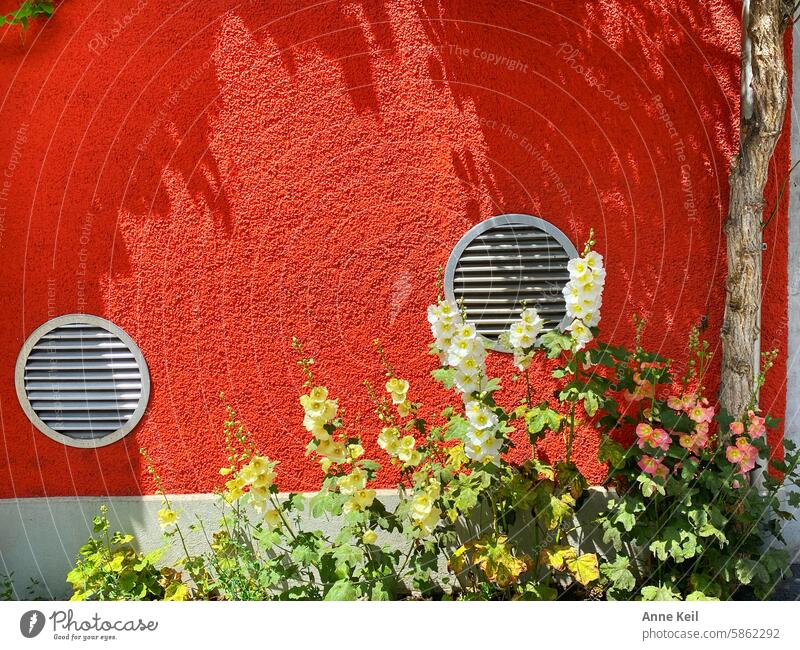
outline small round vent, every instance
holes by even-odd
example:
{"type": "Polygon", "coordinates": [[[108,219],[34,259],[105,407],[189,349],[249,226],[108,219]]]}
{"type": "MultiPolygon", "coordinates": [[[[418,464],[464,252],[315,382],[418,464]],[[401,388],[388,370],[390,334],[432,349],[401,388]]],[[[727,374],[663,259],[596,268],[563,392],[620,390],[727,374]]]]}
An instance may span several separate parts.
{"type": "Polygon", "coordinates": [[[519,214],[504,214],[479,223],[464,235],[452,252],[445,271],[444,282],[446,297],[464,304],[468,321],[474,323],[478,331],[487,341],[487,346],[504,351],[497,344],[497,338],[519,315],[524,306],[535,307],[546,323],[545,330],[553,329],[566,320],[566,305],[562,291],[569,278],[567,262],[577,256],[577,251],[566,235],[553,225],[537,217],[519,214]]]}
{"type": "Polygon", "coordinates": [[[75,447],[100,447],[119,440],[134,428],[144,413],[149,398],[150,386],[149,372],[142,353],[132,339],[121,329],[107,320],[92,315],[72,314],[52,319],[36,329],[26,341],[17,359],[15,381],[18,398],[27,416],[38,429],[58,442],[75,447]]]}

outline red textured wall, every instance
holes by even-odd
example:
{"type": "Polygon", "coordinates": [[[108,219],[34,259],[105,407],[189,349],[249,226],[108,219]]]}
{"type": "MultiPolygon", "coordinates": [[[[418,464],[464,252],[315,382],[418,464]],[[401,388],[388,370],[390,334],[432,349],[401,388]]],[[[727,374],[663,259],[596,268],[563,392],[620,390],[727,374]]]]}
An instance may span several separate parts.
{"type": "MultiPolygon", "coordinates": [[[[725,262],[722,223],[727,201],[726,171],[735,148],[738,99],[739,2],[715,0],[497,2],[488,0],[364,0],[359,2],[68,0],[46,25],[35,24],[22,38],[16,28],[0,28],[0,426],[0,497],[153,492],[136,450],[144,445],[158,464],[169,492],[210,491],[224,456],[218,393],[224,390],[264,450],[280,460],[281,489],[313,489],[320,472],[302,456],[306,444],[290,337],[298,334],[317,361],[317,375],[341,401],[348,421],[375,455],[378,426],[360,380],[380,382],[381,372],[371,341],[379,336],[398,371],[411,381],[411,395],[438,409],[446,395],[428,378],[426,305],[435,298],[434,274],[460,236],[478,221],[503,212],[532,213],[553,221],[579,246],[592,225],[609,270],[602,322],[605,339],[631,340],[633,311],[649,317],[645,343],[670,355],[681,355],[689,327],[704,318],[714,347],[721,321],[725,262]],[[33,429],[22,413],[13,388],[14,362],[25,337],[47,318],[77,310],[109,317],[133,336],[148,359],[153,385],[148,415],[130,437],[105,449],[83,450],[63,447],[33,429]]],[[[764,343],[786,350],[786,205],[766,232],[764,343]]],[[[603,474],[594,461],[596,439],[587,433],[577,443],[580,464],[594,480],[603,474]]],[[[784,407],[782,364],[765,390],[764,405],[780,416],[784,407]]],[[[768,196],[770,208],[788,166],[788,135],[782,138],[768,196]]],[[[489,366],[511,383],[508,357],[493,354],[489,366]]],[[[551,457],[562,451],[556,438],[543,445],[551,457]]],[[[544,371],[536,381],[542,392],[552,389],[544,371]]],[[[0,9],[11,9],[17,0],[0,0],[0,9]]]]}

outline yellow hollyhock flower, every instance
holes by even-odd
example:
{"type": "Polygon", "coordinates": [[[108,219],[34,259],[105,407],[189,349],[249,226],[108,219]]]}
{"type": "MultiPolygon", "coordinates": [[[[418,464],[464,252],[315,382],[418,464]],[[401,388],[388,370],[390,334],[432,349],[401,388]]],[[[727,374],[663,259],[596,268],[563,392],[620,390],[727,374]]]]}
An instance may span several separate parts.
{"type": "Polygon", "coordinates": [[[177,522],[178,517],[176,512],[170,508],[165,508],[160,509],[157,514],[158,519],[160,525],[163,530],[173,525],[177,522]]]}
{"type": "Polygon", "coordinates": [[[282,523],[282,520],[279,511],[276,509],[271,509],[266,512],[264,516],[265,523],[266,523],[270,530],[274,530],[280,527],[282,523]]]}

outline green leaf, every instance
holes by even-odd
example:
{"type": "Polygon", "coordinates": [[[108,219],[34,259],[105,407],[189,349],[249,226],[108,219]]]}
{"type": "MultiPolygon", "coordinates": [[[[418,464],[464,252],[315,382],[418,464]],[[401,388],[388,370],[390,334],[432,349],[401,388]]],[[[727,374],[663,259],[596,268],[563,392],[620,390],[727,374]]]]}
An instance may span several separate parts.
{"type": "Polygon", "coordinates": [[[709,537],[714,536],[723,546],[727,543],[727,539],[724,533],[719,529],[709,522],[707,522],[700,527],[697,532],[700,537],[709,537]]]}
{"type": "Polygon", "coordinates": [[[686,601],[718,601],[719,598],[707,596],[704,592],[700,591],[693,591],[686,596],[686,601]]]}
{"type": "Polygon", "coordinates": [[[639,474],[636,480],[640,485],[642,494],[646,497],[651,497],[656,491],[662,495],[665,495],[665,490],[664,486],[650,478],[650,477],[644,474],[639,474]]]}
{"type": "Polygon", "coordinates": [[[559,413],[549,407],[546,401],[528,410],[525,416],[526,427],[529,435],[532,439],[540,439],[547,430],[554,431],[558,431],[561,427],[563,419],[559,413]]]}
{"type": "Polygon", "coordinates": [[[380,469],[381,465],[375,461],[368,459],[363,459],[358,461],[354,464],[368,471],[376,472],[380,469]]]}
{"type": "Polygon", "coordinates": [[[325,595],[324,600],[329,601],[354,601],[360,596],[357,588],[349,579],[341,579],[334,583],[325,595]]]}
{"type": "Polygon", "coordinates": [[[555,588],[545,583],[525,583],[524,590],[522,596],[522,600],[537,601],[552,601],[556,600],[558,593],[555,588]]]}
{"type": "Polygon", "coordinates": [[[473,509],[477,505],[478,493],[473,489],[467,486],[465,486],[459,490],[454,503],[455,503],[456,508],[462,512],[467,512],[473,509]]]}
{"type": "Polygon", "coordinates": [[[601,565],[600,570],[603,576],[608,580],[615,591],[629,592],[633,590],[635,586],[635,578],[633,574],[629,569],[630,563],[628,558],[624,556],[617,556],[613,562],[601,565]]]}
{"type": "Polygon", "coordinates": [[[610,525],[610,522],[603,522],[609,524],[606,528],[605,529],[602,540],[604,544],[611,544],[615,550],[619,551],[622,547],[622,541],[621,532],[616,528],[610,525]]]}
{"type": "Polygon", "coordinates": [[[626,454],[625,448],[619,443],[607,435],[603,437],[598,449],[598,459],[602,462],[608,462],[612,468],[621,467],[626,454]]]}
{"type": "Polygon", "coordinates": [[[447,441],[457,439],[462,441],[470,430],[469,424],[466,418],[459,415],[455,415],[448,421],[444,438],[447,441]]]}
{"type": "Polygon", "coordinates": [[[542,346],[547,352],[547,357],[553,359],[557,357],[564,351],[569,351],[572,344],[571,337],[563,333],[556,330],[552,330],[541,336],[540,341],[542,346]]]}
{"type": "Polygon", "coordinates": [[[305,497],[301,494],[290,495],[289,501],[291,510],[295,510],[299,512],[303,512],[305,508],[306,502],[305,497]]]}
{"type": "Polygon", "coordinates": [[[327,492],[317,492],[309,501],[309,505],[310,513],[313,518],[319,518],[323,516],[327,508],[327,502],[328,496],[327,492]]]}
{"type": "Polygon", "coordinates": [[[453,388],[455,384],[456,371],[451,368],[442,367],[432,371],[431,374],[433,378],[443,384],[444,387],[449,390],[453,388]]]}
{"type": "Polygon", "coordinates": [[[587,392],[584,397],[584,401],[583,402],[585,411],[589,417],[593,417],[597,411],[599,406],[598,400],[596,395],[592,392],[587,392]]]}
{"type": "Polygon", "coordinates": [[[657,586],[647,586],[642,588],[641,593],[643,601],[675,601],[680,600],[680,596],[670,588],[664,585],[657,586]]]}

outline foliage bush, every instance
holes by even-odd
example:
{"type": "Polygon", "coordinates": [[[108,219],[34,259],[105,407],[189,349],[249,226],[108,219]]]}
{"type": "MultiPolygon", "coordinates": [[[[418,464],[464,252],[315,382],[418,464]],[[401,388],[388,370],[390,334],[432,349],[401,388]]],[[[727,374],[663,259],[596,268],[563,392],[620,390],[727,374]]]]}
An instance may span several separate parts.
{"type": "Polygon", "coordinates": [[[111,533],[107,513],[107,507],[103,506],[99,515],[93,518],[93,535],[80,550],[80,558],[76,565],[67,575],[67,581],[73,586],[73,600],[183,600],[189,592],[188,586],[182,581],[179,573],[167,567],[158,570],[154,564],[159,560],[164,549],[159,548],[144,555],[136,551],[131,544],[135,538],[131,535],[118,532],[111,533]]]}
{"type": "MultiPolygon", "coordinates": [[[[165,504],[158,514],[168,544],[178,541],[184,556],[175,569],[156,570],[157,555],[141,557],[129,548],[130,536],[109,536],[104,515],[96,523],[97,535],[81,552],[84,559],[70,575],[76,598],[133,598],[386,600],[400,597],[547,600],[558,598],[690,599],[731,598],[741,585],[753,585],[756,597],[766,597],[788,563],[766,532],[780,540],[780,522],[792,516],[780,508],[778,488],[798,486],[797,453],[788,444],[784,460],[771,459],[764,432],[775,421],[758,416],[755,400],[746,414],[718,413],[703,395],[709,347],[693,331],[687,373],[676,385],[669,360],[642,350],[640,322],[634,350],[596,341],[606,270],[590,239],[580,257],[569,262],[570,280],[564,290],[570,324],[547,332],[534,307],[525,308],[499,342],[512,353],[526,396],[511,406],[496,400],[501,381],[486,374],[484,342],[456,304],[441,299],[427,311],[434,339],[430,351],[440,362],[432,377],[456,395],[455,403],[433,417],[415,400],[408,382],[398,376],[377,340],[376,349],[387,374],[383,391],[366,383],[379,423],[378,444],[399,474],[398,505],[390,512],[373,489],[381,463],[365,456],[361,438],[343,420],[338,403],[314,375],[314,363],[296,339],[293,343],[305,384],[300,400],[310,441],[306,452],[320,465],[321,489],[310,498],[295,493],[281,498],[275,483],[279,463],[261,454],[230,406],[224,428],[228,454],[220,496],[221,519],[214,531],[200,520],[189,522],[171,505],[152,461],[144,454],[165,504]],[[610,466],[606,485],[614,493],[594,525],[600,530],[607,551],[580,545],[576,514],[589,497],[588,485],[571,453],[578,428],[596,426],[603,433],[599,458],[610,466]],[[560,387],[553,396],[534,395],[528,371],[532,362],[545,359],[560,387]],[[551,463],[537,456],[537,444],[547,433],[563,436],[565,456],[551,463]],[[531,456],[521,464],[507,461],[517,429],[531,442],[531,456]],[[759,457],[785,476],[763,475],[763,488],[752,483],[750,473],[759,457]],[[202,534],[207,551],[190,554],[186,537],[202,534]],[[313,524],[321,518],[337,518],[338,531],[328,535],[313,524]]],[[[789,502],[796,507],[799,493],[790,489],[789,502]]],[[[766,356],[765,373],[775,355],[766,356]]]]}

